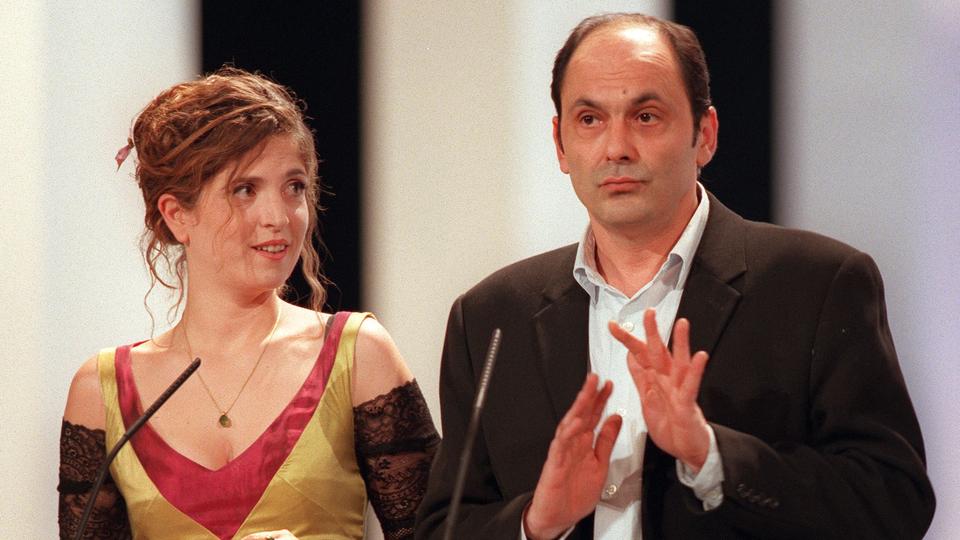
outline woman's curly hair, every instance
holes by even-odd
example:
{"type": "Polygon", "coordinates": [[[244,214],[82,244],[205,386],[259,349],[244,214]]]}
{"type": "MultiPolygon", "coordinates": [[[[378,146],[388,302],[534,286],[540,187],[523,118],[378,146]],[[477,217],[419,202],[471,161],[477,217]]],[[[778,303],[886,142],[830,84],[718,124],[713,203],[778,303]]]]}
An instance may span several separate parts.
{"type": "Polygon", "coordinates": [[[308,175],[306,195],[309,217],[307,233],[300,256],[302,272],[310,289],[309,306],[318,311],[323,307],[326,297],[325,285],[327,281],[320,272],[320,258],[313,241],[318,242],[317,206],[320,190],[313,133],[305,124],[302,103],[286,88],[258,74],[231,67],[225,67],[198,80],[178,84],[162,92],[141,111],[133,125],[132,143],[136,150],[136,178],[146,206],[144,231],[141,240],[142,251],[151,277],[151,285],[147,295],[159,284],[180,294],[171,311],[178,309],[184,297],[184,280],[187,275],[185,251],[165,223],[157,204],[163,194],[173,195],[185,209],[191,209],[196,205],[202,190],[215,175],[276,135],[291,136],[299,148],[308,175]],[[160,271],[161,262],[165,267],[165,274],[160,271]]]}

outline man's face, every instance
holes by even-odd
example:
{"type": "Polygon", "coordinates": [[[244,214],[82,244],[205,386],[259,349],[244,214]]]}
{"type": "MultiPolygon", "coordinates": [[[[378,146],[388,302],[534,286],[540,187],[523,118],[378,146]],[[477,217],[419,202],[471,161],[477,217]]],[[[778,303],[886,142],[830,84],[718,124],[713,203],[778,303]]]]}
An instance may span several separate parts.
{"type": "Polygon", "coordinates": [[[716,148],[717,114],[712,108],[701,119],[695,143],[692,113],[680,70],[670,46],[655,30],[645,27],[612,28],[599,29],[581,43],[569,62],[561,90],[561,118],[554,118],[554,138],[561,170],[570,175],[575,192],[588,211],[592,225],[613,232],[648,235],[663,231],[681,230],[696,208],[696,183],[698,168],[709,162],[716,148]]]}

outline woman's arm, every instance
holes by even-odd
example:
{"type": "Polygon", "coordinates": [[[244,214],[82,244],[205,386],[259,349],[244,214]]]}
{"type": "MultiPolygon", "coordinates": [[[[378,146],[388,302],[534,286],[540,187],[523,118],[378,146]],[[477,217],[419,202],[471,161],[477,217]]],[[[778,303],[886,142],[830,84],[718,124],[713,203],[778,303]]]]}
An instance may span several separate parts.
{"type": "MultiPolygon", "coordinates": [[[[96,355],[83,364],[74,377],[69,393],[63,421],[60,440],[59,495],[59,506],[58,519],[61,539],[74,539],[78,531],[82,514],[98,471],[106,456],[105,439],[105,415],[100,390],[96,355]]],[[[98,539],[124,539],[132,537],[124,501],[115,483],[108,475],[96,498],[83,538],[98,539]]]]}
{"type": "Polygon", "coordinates": [[[421,392],[386,330],[375,319],[367,319],[361,327],[356,346],[354,373],[354,423],[356,456],[369,497],[387,540],[413,538],[415,514],[425,491],[431,463],[440,440],[421,392]]]}

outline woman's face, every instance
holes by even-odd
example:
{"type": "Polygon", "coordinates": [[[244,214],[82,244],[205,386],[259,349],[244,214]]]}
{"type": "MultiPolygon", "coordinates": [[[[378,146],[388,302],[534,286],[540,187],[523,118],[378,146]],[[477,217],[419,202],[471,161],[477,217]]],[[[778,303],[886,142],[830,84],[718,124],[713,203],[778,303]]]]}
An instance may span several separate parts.
{"type": "Polygon", "coordinates": [[[309,220],[308,203],[305,192],[310,180],[296,141],[290,135],[273,136],[259,147],[215,175],[203,190],[195,207],[187,213],[187,240],[185,247],[191,283],[216,283],[236,291],[256,294],[280,288],[292,272],[301,252],[309,220]]]}

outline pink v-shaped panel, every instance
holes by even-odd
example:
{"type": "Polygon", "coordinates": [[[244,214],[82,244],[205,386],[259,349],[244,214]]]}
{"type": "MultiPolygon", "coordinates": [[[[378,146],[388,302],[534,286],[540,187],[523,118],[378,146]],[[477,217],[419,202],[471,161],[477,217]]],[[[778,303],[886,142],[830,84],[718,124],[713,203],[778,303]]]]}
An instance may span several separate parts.
{"type": "MultiPolygon", "coordinates": [[[[335,360],[342,330],[349,316],[349,312],[339,312],[333,318],[323,345],[313,368],[296,395],[264,432],[244,451],[219,469],[211,470],[191,460],[174,449],[147,423],[130,441],[143,468],[162,496],[173,506],[222,539],[232,538],[262,496],[267,486],[291,452],[313,415],[322,396],[335,360]]],[[[118,399],[125,428],[129,428],[144,411],[133,376],[130,358],[132,345],[117,347],[115,359],[118,399]]]]}

